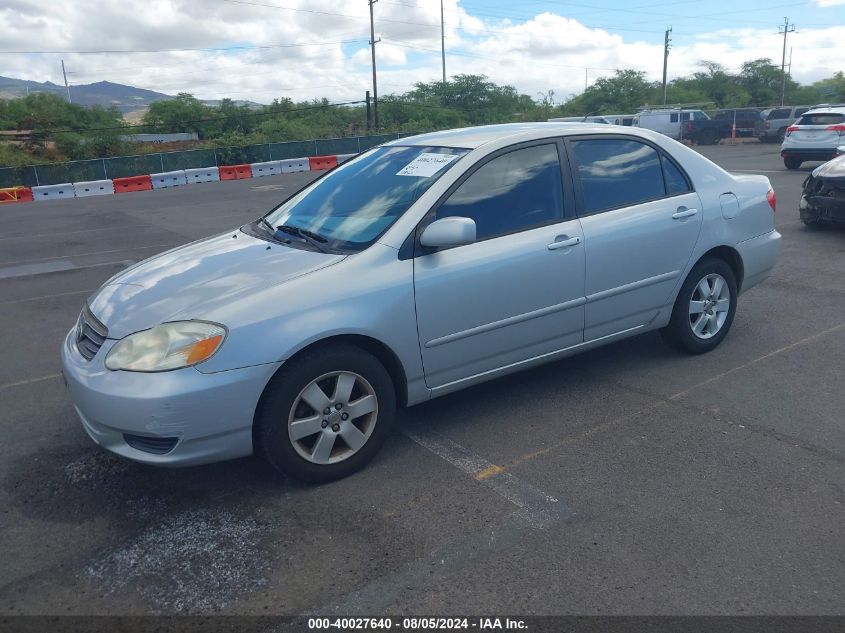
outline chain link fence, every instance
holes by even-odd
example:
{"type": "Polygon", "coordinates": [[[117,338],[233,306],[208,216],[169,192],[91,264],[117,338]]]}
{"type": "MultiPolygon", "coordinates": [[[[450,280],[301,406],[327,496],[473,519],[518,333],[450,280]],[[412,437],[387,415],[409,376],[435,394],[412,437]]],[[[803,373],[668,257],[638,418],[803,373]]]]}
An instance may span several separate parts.
{"type": "Polygon", "coordinates": [[[358,153],[385,142],[410,135],[410,133],[380,135],[272,143],[237,147],[219,147],[211,149],[188,150],[67,162],[62,163],[17,167],[0,168],[0,188],[19,186],[34,186],[100,180],[202,167],[223,166],[314,156],[358,153]]]}

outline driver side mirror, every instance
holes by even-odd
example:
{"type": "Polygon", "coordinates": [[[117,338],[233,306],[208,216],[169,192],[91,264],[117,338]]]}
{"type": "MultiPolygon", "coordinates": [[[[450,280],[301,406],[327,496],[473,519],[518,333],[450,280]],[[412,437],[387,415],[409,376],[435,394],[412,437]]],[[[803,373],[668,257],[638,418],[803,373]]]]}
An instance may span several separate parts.
{"type": "Polygon", "coordinates": [[[432,248],[441,248],[459,246],[473,243],[476,239],[476,225],[473,219],[463,217],[446,217],[435,221],[425,228],[420,238],[421,246],[432,248]]]}

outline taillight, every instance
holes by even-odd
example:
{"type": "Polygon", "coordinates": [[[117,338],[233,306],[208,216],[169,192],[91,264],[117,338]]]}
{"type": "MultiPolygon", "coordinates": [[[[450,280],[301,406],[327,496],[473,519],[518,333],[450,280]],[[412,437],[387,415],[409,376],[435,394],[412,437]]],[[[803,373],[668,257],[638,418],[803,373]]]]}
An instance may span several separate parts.
{"type": "Polygon", "coordinates": [[[766,195],[767,200],[774,213],[776,210],[776,196],[774,191],[770,188],[766,195]]]}
{"type": "Polygon", "coordinates": [[[693,130],[693,123],[690,119],[686,124],[686,129],[689,133],[690,132],[693,130]]]}
{"type": "Polygon", "coordinates": [[[796,125],[792,125],[787,128],[786,132],[786,136],[788,136],[792,133],[798,131],[800,128],[796,125]]]}
{"type": "Polygon", "coordinates": [[[839,124],[837,125],[832,125],[827,127],[826,130],[829,131],[834,131],[838,132],[839,136],[841,136],[845,135],[845,124],[839,124]]]}

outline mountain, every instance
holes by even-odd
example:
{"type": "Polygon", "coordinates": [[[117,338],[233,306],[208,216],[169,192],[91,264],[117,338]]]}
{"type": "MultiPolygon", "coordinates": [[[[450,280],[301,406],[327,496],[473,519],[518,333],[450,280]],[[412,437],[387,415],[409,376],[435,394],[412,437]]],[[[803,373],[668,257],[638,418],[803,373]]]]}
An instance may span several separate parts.
{"type": "MultiPolygon", "coordinates": [[[[115,106],[122,113],[137,111],[156,101],[173,99],[174,96],[154,91],[106,81],[76,85],[70,85],[71,102],[87,106],[98,105],[104,107],[115,106]]],[[[49,92],[65,97],[67,93],[64,86],[49,82],[39,82],[0,76],[0,99],[21,97],[34,92],[49,92]]],[[[261,107],[256,102],[236,100],[235,105],[247,105],[251,107],[261,107]]],[[[205,105],[215,106],[219,105],[219,100],[204,100],[205,105]]]]}
{"type": "MultiPolygon", "coordinates": [[[[72,102],[88,106],[97,105],[105,107],[115,106],[122,112],[132,111],[156,101],[175,98],[173,96],[154,91],[138,88],[132,86],[105,81],[95,83],[70,86],[70,96],[72,102]]],[[[63,97],[67,94],[64,86],[49,82],[39,82],[0,76],[0,98],[8,98],[21,97],[34,92],[47,92],[57,94],[63,97]]]]}

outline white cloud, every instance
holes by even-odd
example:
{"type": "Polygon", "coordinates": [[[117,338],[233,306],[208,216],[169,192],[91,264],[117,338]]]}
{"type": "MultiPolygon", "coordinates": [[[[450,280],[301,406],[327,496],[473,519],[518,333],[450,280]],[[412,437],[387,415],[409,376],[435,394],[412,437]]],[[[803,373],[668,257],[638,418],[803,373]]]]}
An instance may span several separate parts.
{"type": "MultiPolygon", "coordinates": [[[[181,51],[127,54],[0,55],[0,75],[61,82],[60,58],[64,58],[72,84],[108,80],[171,93],[189,91],[202,98],[230,97],[265,102],[280,96],[297,100],[324,97],[334,100],[360,99],[371,86],[368,7],[365,2],[338,3],[334,0],[243,0],[252,4],[220,0],[151,0],[146,3],[101,0],[94,11],[82,0],[48,3],[37,0],[6,0],[0,8],[0,23],[16,25],[4,31],[0,50],[133,50],[232,47],[228,50],[181,51]],[[299,10],[294,11],[257,5],[278,5],[299,10]]],[[[558,100],[583,91],[586,67],[589,83],[617,68],[635,68],[658,80],[662,70],[662,43],[659,36],[649,39],[636,32],[617,32],[588,27],[576,20],[548,11],[522,23],[479,15],[461,5],[459,0],[446,0],[447,74],[479,73],[533,95],[552,89],[558,100]]],[[[440,7],[433,0],[384,0],[375,4],[380,93],[404,92],[415,82],[440,78],[440,7]]],[[[703,59],[716,61],[735,71],[743,61],[767,56],[779,62],[783,40],[771,29],[737,28],[690,34],[676,28],[669,66],[669,78],[692,73],[703,59]]],[[[801,82],[815,81],[845,67],[845,54],[840,44],[845,38],[845,25],[825,28],[803,28],[789,39],[794,50],[792,73],[801,82]]],[[[815,0],[820,5],[845,4],[845,0],[815,0]]]]}

